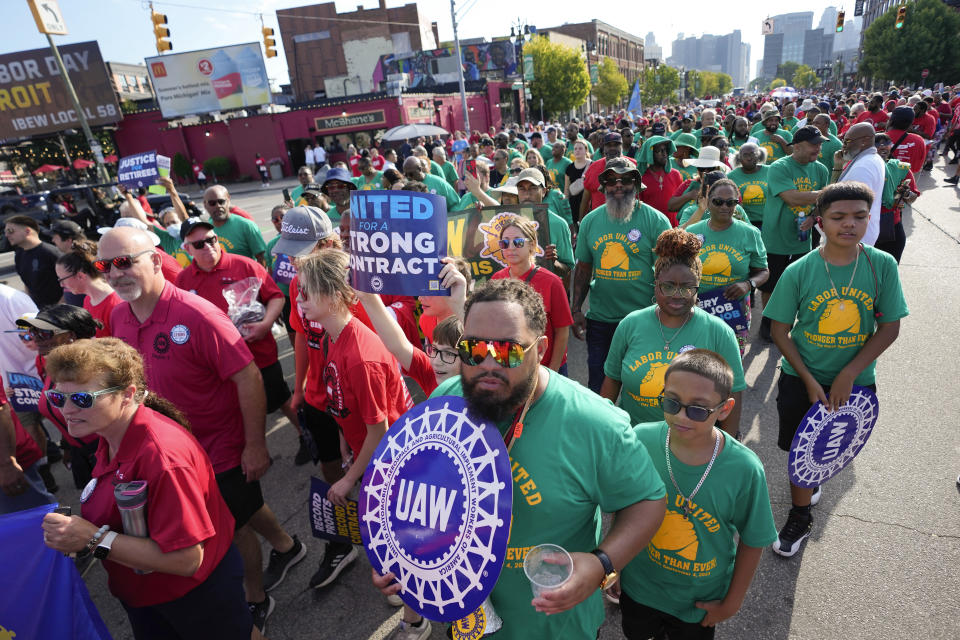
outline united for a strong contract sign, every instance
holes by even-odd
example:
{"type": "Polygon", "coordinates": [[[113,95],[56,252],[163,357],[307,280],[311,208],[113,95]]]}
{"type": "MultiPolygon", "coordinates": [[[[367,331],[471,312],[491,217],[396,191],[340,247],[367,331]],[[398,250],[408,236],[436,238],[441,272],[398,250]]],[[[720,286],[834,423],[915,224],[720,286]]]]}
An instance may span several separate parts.
{"type": "Polygon", "coordinates": [[[400,596],[406,604],[428,619],[453,622],[476,610],[495,586],[503,564],[509,533],[512,503],[512,487],[508,454],[498,430],[468,412],[464,399],[450,395],[428,399],[403,415],[391,426],[377,448],[364,475],[359,501],[361,534],[371,565],[381,573],[392,572],[403,587],[400,596]]]}

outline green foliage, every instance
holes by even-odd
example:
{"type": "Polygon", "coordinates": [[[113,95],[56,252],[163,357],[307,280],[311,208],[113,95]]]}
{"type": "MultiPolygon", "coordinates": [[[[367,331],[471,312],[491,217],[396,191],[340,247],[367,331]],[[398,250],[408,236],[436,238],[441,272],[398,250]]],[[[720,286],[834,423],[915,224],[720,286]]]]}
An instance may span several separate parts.
{"type": "Polygon", "coordinates": [[[120,104],[121,111],[125,114],[134,113],[138,108],[137,104],[133,101],[129,99],[124,99],[120,104]]]}
{"type": "Polygon", "coordinates": [[[676,91],[680,86],[680,75],[677,69],[661,64],[658,68],[646,68],[641,77],[641,94],[643,105],[659,104],[674,97],[676,91]]]}
{"type": "Polygon", "coordinates": [[[772,90],[777,88],[786,86],[787,84],[786,80],[779,77],[772,80],[768,87],[768,90],[772,90]]]}
{"type": "Polygon", "coordinates": [[[801,65],[800,63],[793,61],[788,61],[777,66],[777,78],[792,79],[797,70],[801,65]]]}
{"type": "Polygon", "coordinates": [[[884,81],[891,81],[931,86],[938,82],[954,82],[960,74],[960,59],[956,54],[956,44],[960,39],[960,14],[946,6],[941,0],[918,0],[907,5],[907,15],[902,29],[894,29],[898,5],[892,5],[883,15],[876,19],[864,33],[862,55],[859,72],[862,76],[884,81]],[[926,67],[930,73],[926,79],[922,79],[921,74],[926,67]]]}
{"type": "Polygon", "coordinates": [[[751,92],[761,92],[763,84],[763,79],[759,77],[749,82],[747,89],[751,92]]]}
{"type": "Polygon", "coordinates": [[[592,92],[601,105],[612,107],[616,106],[622,97],[626,95],[630,88],[625,78],[611,58],[605,56],[599,66],[599,81],[593,88],[592,92]]]}
{"type": "Polygon", "coordinates": [[[221,180],[227,178],[233,170],[229,159],[221,156],[214,156],[204,161],[203,166],[203,170],[208,179],[213,180],[221,180]]]}
{"type": "Polygon", "coordinates": [[[724,73],[716,73],[717,89],[717,94],[722,96],[730,92],[733,87],[732,77],[728,74],[724,73]]]}
{"type": "Polygon", "coordinates": [[[189,160],[180,152],[176,152],[173,157],[171,163],[171,169],[174,175],[175,175],[183,180],[192,180],[193,175],[192,170],[192,166],[189,160]]]}
{"type": "Polygon", "coordinates": [[[545,37],[539,36],[524,45],[524,53],[533,55],[535,79],[527,84],[532,96],[532,104],[538,105],[543,100],[545,116],[552,117],[580,106],[585,102],[590,91],[590,77],[580,52],[576,49],[552,42],[545,37]]]}
{"type": "Polygon", "coordinates": [[[718,97],[730,92],[733,87],[732,77],[727,74],[709,71],[691,70],[688,76],[687,90],[696,98],[702,98],[706,96],[718,97]]]}
{"type": "Polygon", "coordinates": [[[813,69],[807,65],[800,65],[797,69],[792,77],[792,83],[795,88],[811,89],[819,84],[819,80],[813,69]]]}

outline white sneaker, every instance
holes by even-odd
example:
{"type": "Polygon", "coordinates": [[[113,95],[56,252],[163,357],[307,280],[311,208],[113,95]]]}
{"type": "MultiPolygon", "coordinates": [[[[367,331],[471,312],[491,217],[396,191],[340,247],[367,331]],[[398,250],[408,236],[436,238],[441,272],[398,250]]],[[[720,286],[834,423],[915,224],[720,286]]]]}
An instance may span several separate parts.
{"type": "Polygon", "coordinates": [[[399,607],[403,605],[403,601],[398,594],[394,594],[386,596],[386,600],[388,604],[395,607],[399,607]]]}
{"type": "Polygon", "coordinates": [[[425,640],[430,636],[432,629],[429,620],[423,618],[420,623],[423,626],[418,626],[401,620],[391,633],[387,636],[385,640],[425,640]]]}
{"type": "Polygon", "coordinates": [[[822,491],[820,486],[815,488],[814,492],[811,497],[810,504],[812,506],[818,504],[820,500],[822,495],[822,491]]]}

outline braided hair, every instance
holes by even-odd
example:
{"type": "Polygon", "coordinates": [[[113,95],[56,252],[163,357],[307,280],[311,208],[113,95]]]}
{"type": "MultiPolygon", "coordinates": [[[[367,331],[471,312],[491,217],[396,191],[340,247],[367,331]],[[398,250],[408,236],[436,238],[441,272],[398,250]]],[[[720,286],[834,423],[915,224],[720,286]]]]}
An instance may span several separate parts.
{"type": "Polygon", "coordinates": [[[658,256],[654,266],[654,272],[655,280],[664,271],[676,265],[682,265],[691,269],[699,282],[703,268],[699,255],[703,242],[695,235],[680,228],[672,228],[661,233],[657,241],[654,251],[658,256]]]}

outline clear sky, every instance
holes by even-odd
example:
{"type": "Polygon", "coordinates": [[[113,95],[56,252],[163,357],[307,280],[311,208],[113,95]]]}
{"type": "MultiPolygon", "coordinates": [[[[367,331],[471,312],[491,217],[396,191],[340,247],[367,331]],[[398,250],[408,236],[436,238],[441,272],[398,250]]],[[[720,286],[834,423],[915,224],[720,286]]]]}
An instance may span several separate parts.
{"type": "MultiPolygon", "coordinates": [[[[769,5],[734,0],[726,7],[722,1],[692,0],[674,5],[657,5],[605,0],[593,3],[567,0],[526,0],[520,3],[501,0],[457,0],[458,10],[467,9],[460,21],[460,38],[508,35],[511,25],[519,20],[543,28],[598,19],[641,37],[652,31],[668,57],[671,43],[681,31],[687,36],[707,33],[722,35],[739,28],[745,42],[751,44],[750,77],[763,53],[762,20],[769,15],[790,12],[789,8],[770,10],[769,5]],[[657,8],[645,12],[644,7],[657,8]]],[[[263,14],[264,24],[275,29],[279,55],[267,61],[267,70],[274,87],[288,82],[286,65],[276,20],[275,9],[302,6],[311,3],[286,0],[156,0],[155,10],[168,15],[174,52],[179,52],[261,40],[259,13],[263,14]]],[[[146,0],[58,0],[71,34],[53,37],[58,44],[97,40],[105,60],[141,64],[145,57],[156,55],[149,11],[146,0]]],[[[0,0],[6,25],[0,53],[46,47],[45,37],[38,32],[25,0],[0,0]]],[[[441,40],[453,39],[449,0],[419,0],[420,12],[437,21],[441,40]]],[[[843,5],[835,0],[811,0],[795,10],[814,11],[813,27],[817,26],[824,8],[843,5]]],[[[336,0],[338,12],[353,11],[361,4],[367,8],[377,7],[377,0],[336,0]]],[[[402,0],[386,0],[389,7],[407,3],[402,0]]],[[[846,9],[850,20],[853,11],[852,1],[846,9]]]]}

